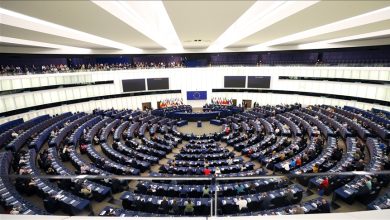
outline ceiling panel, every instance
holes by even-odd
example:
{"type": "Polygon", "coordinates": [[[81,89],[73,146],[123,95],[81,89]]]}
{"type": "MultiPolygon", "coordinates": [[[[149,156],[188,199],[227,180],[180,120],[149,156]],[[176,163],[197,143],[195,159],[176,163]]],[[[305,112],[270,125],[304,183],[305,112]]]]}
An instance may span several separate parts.
{"type": "Polygon", "coordinates": [[[387,20],[383,21],[370,24],[364,25],[358,27],[346,29],[343,30],[317,36],[290,42],[285,45],[292,45],[309,43],[321,41],[350,36],[368,33],[373,32],[390,29],[390,20],[387,20]]]}
{"type": "Polygon", "coordinates": [[[97,45],[86,42],[74,40],[73,39],[65,38],[53,35],[41,33],[11,26],[0,24],[0,35],[2,36],[15,38],[34,41],[49,43],[62,45],[69,46],[87,48],[102,49],[107,48],[100,45],[97,45]]]}
{"type": "Polygon", "coordinates": [[[182,43],[184,48],[206,48],[214,41],[231,25],[256,1],[250,0],[248,1],[164,1],[165,7],[169,15],[177,33],[182,43]],[[200,41],[193,41],[195,40],[202,40],[200,41]]]}
{"type": "Polygon", "coordinates": [[[288,35],[293,34],[340,20],[385,7],[390,5],[390,1],[323,1],[304,10],[281,21],[238,42],[229,47],[246,47],[255,45],[279,38],[288,35]]]}
{"type": "MultiPolygon", "coordinates": [[[[382,37],[380,38],[372,38],[361,40],[356,40],[346,41],[339,43],[344,47],[359,47],[367,45],[375,46],[376,45],[390,45],[390,37],[382,37]]],[[[338,45],[336,42],[334,45],[338,45]]]]}
{"type": "Polygon", "coordinates": [[[9,47],[24,48],[40,48],[42,47],[33,46],[29,46],[16,44],[8,43],[0,42],[0,48],[3,47],[9,47]]]}
{"type": "MultiPolygon", "coordinates": [[[[39,1],[31,0],[0,0],[0,7],[91,34],[131,46],[143,49],[142,53],[168,53],[165,49],[152,40],[120,20],[95,4],[88,0],[73,0],[69,1],[59,0],[51,1],[43,0],[39,1]]],[[[205,50],[223,33],[246,11],[254,4],[255,0],[218,0],[208,1],[202,0],[198,1],[192,0],[185,1],[173,0],[163,0],[163,4],[184,48],[184,53],[198,53],[209,52],[205,50]]],[[[229,47],[217,51],[246,51],[248,47],[273,40],[348,18],[371,11],[390,6],[390,1],[322,1],[280,21],[233,44],[229,47]]],[[[4,25],[0,25],[0,35],[10,37],[76,47],[91,48],[88,53],[105,54],[118,54],[122,51],[113,48],[109,48],[87,42],[4,25]]],[[[379,22],[320,35],[272,46],[269,50],[288,50],[301,49],[297,45],[379,31],[390,28],[390,20],[379,22]]],[[[58,53],[58,50],[54,50],[2,43],[0,47],[0,52],[31,53],[58,53]]],[[[329,45],[333,47],[364,46],[388,44],[388,36],[381,36],[329,45]]],[[[158,21],[150,24],[159,25],[158,21]]]]}
{"type": "Polygon", "coordinates": [[[142,49],[163,49],[159,45],[134,29],[113,16],[90,1],[83,0],[83,1],[1,1],[1,7],[24,14],[61,25],[92,34],[142,49]]]}

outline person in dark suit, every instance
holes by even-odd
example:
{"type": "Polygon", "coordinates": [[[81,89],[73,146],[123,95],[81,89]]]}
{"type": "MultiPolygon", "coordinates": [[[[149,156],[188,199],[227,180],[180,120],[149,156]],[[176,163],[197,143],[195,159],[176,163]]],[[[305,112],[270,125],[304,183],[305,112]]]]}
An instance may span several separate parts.
{"type": "Polygon", "coordinates": [[[355,163],[355,170],[358,171],[363,171],[364,169],[364,162],[361,158],[359,161],[355,163]]]}
{"type": "Polygon", "coordinates": [[[203,174],[203,170],[198,166],[197,165],[196,172],[195,174],[198,175],[202,175],[203,174]]]}
{"type": "Polygon", "coordinates": [[[35,194],[37,191],[37,184],[34,178],[32,178],[28,183],[27,185],[26,183],[26,188],[25,190],[27,191],[25,191],[27,195],[30,195],[28,196],[35,194]]]}
{"type": "Polygon", "coordinates": [[[50,194],[43,200],[43,201],[45,209],[50,213],[54,213],[55,212],[60,208],[59,205],[58,200],[56,198],[56,194],[54,193],[50,194]]]}
{"type": "Polygon", "coordinates": [[[262,200],[261,209],[264,210],[268,209],[268,207],[269,207],[271,203],[271,199],[265,191],[263,194],[262,192],[262,200]]]}
{"type": "Polygon", "coordinates": [[[166,197],[163,197],[163,200],[162,200],[158,209],[158,212],[161,214],[167,214],[167,213],[169,209],[169,205],[166,197]]]}
{"type": "Polygon", "coordinates": [[[176,199],[173,199],[171,206],[171,208],[169,212],[171,214],[176,215],[181,214],[180,211],[180,209],[176,199]]]}
{"type": "Polygon", "coordinates": [[[287,189],[286,194],[286,199],[290,206],[291,205],[294,203],[294,194],[292,190],[293,189],[287,189]]]}
{"type": "Polygon", "coordinates": [[[317,207],[319,212],[322,213],[330,213],[330,206],[328,202],[324,199],[321,199],[323,200],[317,202],[317,207]]]}

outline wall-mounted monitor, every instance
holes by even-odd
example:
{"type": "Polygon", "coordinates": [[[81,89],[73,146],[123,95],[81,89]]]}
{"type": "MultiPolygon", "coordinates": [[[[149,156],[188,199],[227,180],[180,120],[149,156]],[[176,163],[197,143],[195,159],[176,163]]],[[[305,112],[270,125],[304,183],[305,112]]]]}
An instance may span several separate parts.
{"type": "Polygon", "coordinates": [[[245,88],[246,82],[246,76],[224,76],[224,87],[227,88],[245,88]]]}
{"type": "Polygon", "coordinates": [[[122,80],[123,92],[129,92],[140,91],[144,91],[146,90],[145,83],[145,79],[129,79],[127,80],[122,80]]]}
{"type": "Polygon", "coordinates": [[[271,78],[270,76],[248,76],[248,88],[270,88],[270,84],[271,78]]]}
{"type": "Polygon", "coordinates": [[[148,90],[169,90],[169,78],[148,78],[147,81],[148,86],[148,90]]]}

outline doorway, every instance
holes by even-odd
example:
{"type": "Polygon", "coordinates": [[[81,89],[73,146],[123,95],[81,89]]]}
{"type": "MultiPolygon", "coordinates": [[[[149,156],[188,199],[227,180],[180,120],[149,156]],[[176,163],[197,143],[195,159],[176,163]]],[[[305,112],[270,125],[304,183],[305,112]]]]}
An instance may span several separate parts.
{"type": "Polygon", "coordinates": [[[151,102],[144,102],[146,103],[142,103],[142,110],[144,111],[148,109],[151,109],[151,102]]]}
{"type": "Polygon", "coordinates": [[[243,100],[242,103],[242,105],[245,109],[253,107],[252,106],[252,100],[243,100]]]}

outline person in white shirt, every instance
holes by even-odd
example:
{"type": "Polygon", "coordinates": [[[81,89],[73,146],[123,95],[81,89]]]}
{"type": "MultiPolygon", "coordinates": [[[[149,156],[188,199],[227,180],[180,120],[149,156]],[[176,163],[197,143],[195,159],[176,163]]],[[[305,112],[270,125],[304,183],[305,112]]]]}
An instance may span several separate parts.
{"type": "Polygon", "coordinates": [[[99,144],[100,139],[99,141],[99,139],[95,134],[94,139],[94,143],[95,145],[99,144]]]}
{"type": "Polygon", "coordinates": [[[86,174],[89,169],[90,168],[86,165],[84,165],[80,167],[80,173],[82,174],[86,174]]]}
{"type": "Polygon", "coordinates": [[[13,138],[16,138],[20,135],[15,131],[13,129],[13,131],[11,135],[13,138]]]}
{"type": "Polygon", "coordinates": [[[283,163],[282,166],[285,170],[285,171],[289,171],[290,169],[289,163],[283,163]]]}
{"type": "Polygon", "coordinates": [[[388,198],[386,202],[386,206],[390,206],[390,199],[388,198]]]}
{"type": "Polygon", "coordinates": [[[215,170],[215,175],[220,175],[221,173],[221,171],[219,167],[216,167],[215,170]]]}
{"type": "Polygon", "coordinates": [[[237,200],[236,205],[238,205],[239,211],[242,211],[243,209],[247,209],[247,202],[248,204],[247,200],[243,199],[243,197],[240,197],[238,201],[237,200]]]}
{"type": "Polygon", "coordinates": [[[227,160],[227,164],[230,165],[234,164],[233,163],[233,160],[230,156],[227,160]]]}
{"type": "Polygon", "coordinates": [[[15,215],[20,213],[21,207],[19,206],[14,206],[10,212],[10,214],[11,214],[15,215]]]}

